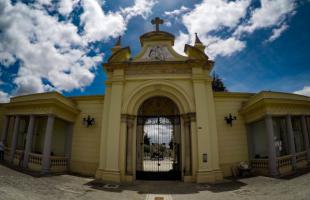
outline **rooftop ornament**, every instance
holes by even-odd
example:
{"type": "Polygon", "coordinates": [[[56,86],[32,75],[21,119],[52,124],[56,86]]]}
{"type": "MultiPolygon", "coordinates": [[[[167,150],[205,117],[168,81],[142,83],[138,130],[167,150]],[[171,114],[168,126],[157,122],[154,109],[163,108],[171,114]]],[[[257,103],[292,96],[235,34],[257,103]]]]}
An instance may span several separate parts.
{"type": "Polygon", "coordinates": [[[159,31],[159,25],[164,23],[164,20],[159,18],[160,17],[157,17],[151,21],[152,24],[156,26],[156,31],[159,31]]]}

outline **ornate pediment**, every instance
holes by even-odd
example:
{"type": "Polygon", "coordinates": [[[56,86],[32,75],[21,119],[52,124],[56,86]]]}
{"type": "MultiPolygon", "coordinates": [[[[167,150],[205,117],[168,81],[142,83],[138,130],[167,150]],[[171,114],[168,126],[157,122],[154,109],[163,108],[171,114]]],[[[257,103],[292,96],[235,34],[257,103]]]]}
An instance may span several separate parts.
{"type": "Polygon", "coordinates": [[[187,58],[176,53],[173,49],[169,44],[161,43],[157,43],[159,44],[153,43],[155,44],[150,44],[143,47],[141,52],[140,53],[133,61],[145,62],[160,61],[179,61],[186,60],[187,58]]]}

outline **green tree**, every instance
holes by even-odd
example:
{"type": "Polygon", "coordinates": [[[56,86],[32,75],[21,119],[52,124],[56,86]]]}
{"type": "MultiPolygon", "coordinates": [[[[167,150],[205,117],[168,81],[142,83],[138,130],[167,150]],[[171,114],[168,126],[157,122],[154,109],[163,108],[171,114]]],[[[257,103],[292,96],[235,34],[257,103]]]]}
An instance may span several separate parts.
{"type": "Polygon", "coordinates": [[[222,80],[219,76],[219,75],[214,72],[212,76],[213,77],[212,82],[212,87],[213,91],[218,91],[227,92],[227,90],[222,80]]]}
{"type": "Polygon", "coordinates": [[[150,145],[150,139],[147,134],[144,134],[144,144],[149,145],[150,145]]]}

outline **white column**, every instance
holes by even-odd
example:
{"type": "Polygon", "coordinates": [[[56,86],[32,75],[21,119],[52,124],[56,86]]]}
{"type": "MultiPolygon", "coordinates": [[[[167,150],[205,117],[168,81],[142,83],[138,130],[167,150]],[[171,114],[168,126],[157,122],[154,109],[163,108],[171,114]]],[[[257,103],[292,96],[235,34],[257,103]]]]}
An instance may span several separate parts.
{"type": "Polygon", "coordinates": [[[129,145],[127,139],[127,131],[128,133],[127,126],[127,116],[126,114],[122,114],[121,119],[120,140],[119,142],[120,144],[120,159],[119,164],[120,166],[121,180],[124,180],[124,177],[127,171],[126,172],[127,166],[127,151],[128,147],[127,146],[129,145]]]}
{"type": "Polygon", "coordinates": [[[249,161],[253,159],[254,157],[254,147],[255,143],[253,142],[253,138],[252,134],[251,125],[249,124],[246,125],[247,137],[248,153],[248,155],[249,161]]]}
{"type": "Polygon", "coordinates": [[[126,155],[126,174],[131,175],[133,175],[133,141],[133,135],[134,117],[132,116],[128,116],[127,119],[127,141],[126,148],[127,146],[126,155]]]}
{"type": "Polygon", "coordinates": [[[27,167],[28,164],[29,154],[31,150],[33,136],[34,130],[35,117],[34,115],[30,115],[29,119],[29,123],[26,137],[26,143],[25,150],[24,154],[23,167],[27,167]]]}
{"type": "Polygon", "coordinates": [[[194,134],[198,135],[197,136],[198,159],[198,169],[196,170],[203,172],[212,171],[213,169],[212,150],[212,146],[211,135],[217,133],[211,133],[210,130],[211,123],[208,121],[209,115],[208,117],[207,104],[207,96],[206,92],[205,81],[203,80],[194,80],[193,83],[195,97],[196,113],[196,117],[197,129],[194,134]],[[203,161],[203,154],[208,154],[208,161],[206,162],[203,161]]]}
{"type": "Polygon", "coordinates": [[[287,115],[286,118],[287,128],[288,134],[288,138],[290,154],[290,155],[294,156],[292,158],[292,163],[293,169],[296,169],[296,157],[295,142],[293,129],[291,120],[291,116],[289,115],[287,115]]]}
{"type": "Polygon", "coordinates": [[[69,123],[68,121],[67,128],[65,139],[65,157],[69,159],[71,156],[72,141],[73,129],[73,123],[69,123]]]}
{"type": "Polygon", "coordinates": [[[307,153],[307,158],[309,165],[310,163],[310,154],[309,141],[309,137],[307,129],[306,121],[306,117],[303,115],[301,119],[302,121],[302,130],[304,138],[304,142],[307,153]]]}
{"type": "Polygon", "coordinates": [[[50,161],[51,147],[52,141],[53,129],[55,118],[55,116],[51,115],[48,116],[48,117],[45,134],[43,151],[42,160],[42,172],[44,173],[49,172],[50,166],[50,161]]]}
{"type": "Polygon", "coordinates": [[[106,147],[108,142],[107,139],[108,124],[109,118],[110,109],[111,95],[111,83],[107,82],[106,83],[106,88],[104,100],[103,109],[103,113],[101,123],[101,130],[100,145],[99,164],[98,169],[96,173],[96,178],[101,178],[102,172],[103,171],[106,164],[106,147]]]}
{"type": "Polygon", "coordinates": [[[10,160],[10,162],[13,162],[14,160],[14,156],[16,148],[18,136],[19,128],[20,116],[15,116],[14,125],[12,140],[11,145],[10,160]]]}
{"type": "Polygon", "coordinates": [[[102,179],[106,181],[120,182],[120,167],[119,163],[120,159],[119,155],[120,151],[120,143],[121,115],[122,98],[123,90],[123,82],[116,80],[112,82],[111,95],[109,112],[108,117],[108,122],[106,132],[105,131],[107,141],[105,151],[105,165],[104,169],[102,173],[102,179]]]}
{"type": "Polygon", "coordinates": [[[70,167],[70,162],[71,156],[72,144],[73,128],[73,123],[69,122],[68,122],[67,126],[67,130],[65,138],[65,156],[67,160],[67,168],[69,171],[70,167]]]}
{"type": "Polygon", "coordinates": [[[143,169],[143,163],[142,150],[143,134],[143,125],[139,124],[141,125],[137,125],[137,129],[136,142],[136,170],[138,171],[142,171],[143,169]]]}
{"type": "Polygon", "coordinates": [[[190,127],[191,145],[191,162],[192,176],[194,177],[196,176],[196,172],[198,169],[198,151],[197,146],[198,142],[197,133],[197,129],[195,113],[191,113],[190,116],[190,127]]]}
{"type": "Polygon", "coordinates": [[[268,145],[268,156],[269,174],[272,176],[277,176],[278,174],[276,157],[276,153],[274,141],[274,132],[273,127],[272,116],[271,115],[267,115],[265,118],[265,124],[267,133],[268,145]]]}
{"type": "Polygon", "coordinates": [[[1,140],[5,145],[6,141],[8,132],[9,120],[9,116],[5,115],[4,114],[3,118],[2,133],[1,138],[0,142],[1,140]]]}
{"type": "Polygon", "coordinates": [[[183,119],[184,123],[184,127],[185,141],[184,140],[185,149],[184,147],[185,153],[185,176],[188,176],[192,174],[191,167],[191,145],[190,122],[190,117],[186,115],[183,119]]]}

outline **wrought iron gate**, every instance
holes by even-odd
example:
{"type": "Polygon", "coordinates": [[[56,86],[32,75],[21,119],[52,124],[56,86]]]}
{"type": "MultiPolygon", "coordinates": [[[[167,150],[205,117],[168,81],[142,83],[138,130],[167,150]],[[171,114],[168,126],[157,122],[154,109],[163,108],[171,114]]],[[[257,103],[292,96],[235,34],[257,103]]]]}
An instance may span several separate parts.
{"type": "Polygon", "coordinates": [[[136,175],[138,179],[161,180],[176,180],[181,178],[180,153],[180,119],[179,115],[174,115],[170,116],[139,116],[137,123],[137,171],[136,175]]]}

